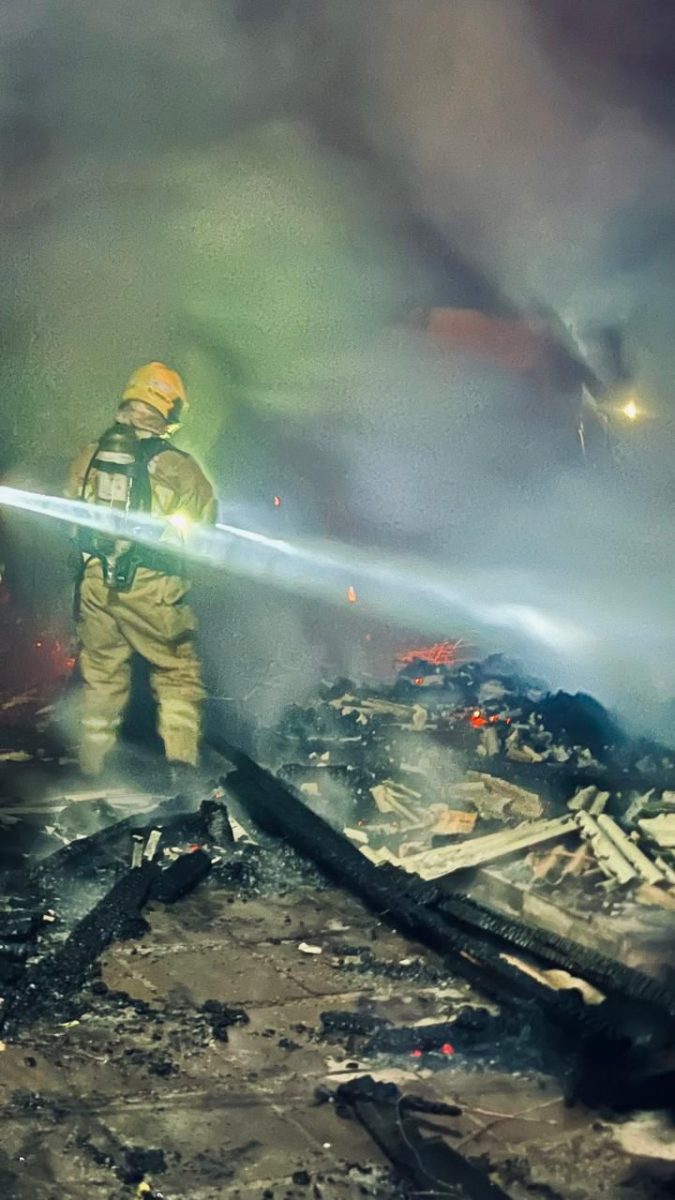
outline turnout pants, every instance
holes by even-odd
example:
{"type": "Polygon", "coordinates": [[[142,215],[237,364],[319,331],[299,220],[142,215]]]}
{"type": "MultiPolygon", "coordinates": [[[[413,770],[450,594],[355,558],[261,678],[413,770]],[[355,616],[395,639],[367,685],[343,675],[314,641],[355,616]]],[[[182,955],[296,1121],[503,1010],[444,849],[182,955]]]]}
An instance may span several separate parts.
{"type": "Polygon", "coordinates": [[[100,562],[93,560],[87,564],[80,587],[78,628],[81,644],[81,668],[84,684],[80,754],[80,766],[84,774],[95,776],[102,770],[106,757],[115,744],[131,689],[131,658],[135,651],[149,663],[151,687],[158,707],[158,728],[168,760],[197,765],[203,691],[200,666],[194,643],[196,620],[185,599],[188,587],[184,580],[141,567],[129,592],[117,592],[104,586],[100,562]]]}

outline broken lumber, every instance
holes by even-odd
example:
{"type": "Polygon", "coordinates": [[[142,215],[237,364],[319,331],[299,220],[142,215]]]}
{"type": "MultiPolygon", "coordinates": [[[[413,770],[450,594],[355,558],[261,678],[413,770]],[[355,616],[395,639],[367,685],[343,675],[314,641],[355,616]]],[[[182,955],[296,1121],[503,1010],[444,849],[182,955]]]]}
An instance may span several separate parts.
{"type": "Polygon", "coordinates": [[[486,790],[503,796],[510,800],[521,801],[526,804],[539,806],[541,812],[541,800],[537,793],[529,791],[502,778],[485,772],[467,771],[467,778],[481,782],[486,790]]]}
{"type": "Polygon", "coordinates": [[[656,865],[662,873],[666,881],[671,885],[675,885],[675,869],[662,856],[656,856],[655,861],[656,865]]]}
{"type": "Polygon", "coordinates": [[[157,876],[152,889],[152,899],[165,903],[172,903],[181,898],[194,888],[209,874],[212,864],[211,858],[203,849],[199,849],[183,854],[157,876]]]}
{"type": "Polygon", "coordinates": [[[597,787],[593,786],[589,786],[577,791],[573,797],[569,800],[567,806],[570,811],[577,812],[584,810],[588,812],[590,815],[595,816],[603,812],[610,795],[608,791],[599,791],[597,787]]]}
{"type": "Polygon", "coordinates": [[[576,821],[582,837],[590,843],[595,857],[600,868],[607,878],[616,880],[620,884],[627,884],[640,877],[638,870],[631,864],[607,833],[588,812],[581,810],[576,815],[576,821]]]}
{"type": "Polygon", "coordinates": [[[567,806],[570,811],[576,812],[587,809],[590,804],[597,794],[598,790],[596,787],[591,785],[581,789],[578,789],[568,802],[567,806]]]}
{"type": "Polygon", "coordinates": [[[141,911],[148,899],[159,870],[156,865],[145,862],[143,866],[125,872],[105,895],[79,923],[59,949],[33,966],[29,967],[8,1006],[3,1024],[8,1023],[12,1031],[24,1024],[31,1023],[42,1016],[53,1013],[54,1009],[81,986],[91,965],[114,939],[127,936],[131,930],[137,929],[141,911]]]}
{"type": "Polygon", "coordinates": [[[542,843],[565,837],[576,830],[576,824],[572,815],[560,818],[530,822],[505,831],[470,839],[458,846],[439,848],[406,858],[403,864],[406,870],[416,872],[425,880],[433,880],[460,870],[476,867],[542,843]]]}
{"type": "Polygon", "coordinates": [[[435,823],[432,827],[432,833],[436,835],[468,835],[473,833],[479,813],[447,808],[441,811],[438,815],[435,823]]]}
{"type": "Polygon", "coordinates": [[[373,864],[377,866],[387,863],[398,867],[399,861],[390,850],[385,847],[375,849],[367,845],[361,845],[361,854],[365,857],[373,864]]]}
{"type": "Polygon", "coordinates": [[[638,902],[646,905],[660,907],[666,910],[675,912],[675,891],[669,890],[643,883],[636,893],[636,898],[638,902]]]}
{"type": "Polygon", "coordinates": [[[638,821],[639,828],[649,839],[665,850],[675,850],[675,813],[664,813],[655,817],[643,819],[638,821]]]}
{"type": "MultiPolygon", "coordinates": [[[[361,899],[388,924],[443,955],[453,972],[462,974],[470,983],[508,1006],[532,1005],[568,1034],[568,1044],[581,1063],[592,1062],[592,1079],[602,1079],[597,1062],[611,1061],[618,1077],[636,1061],[648,1066],[662,1049],[675,1049],[675,996],[650,977],[558,937],[553,945],[549,936],[513,919],[507,921],[494,912],[461,897],[442,898],[437,888],[390,866],[375,867],[344,836],[306,806],[290,788],[214,732],[209,741],[236,769],[223,780],[225,790],[237,798],[256,822],[271,835],[281,838],[361,899]],[[517,946],[532,956],[587,980],[608,997],[601,1005],[580,1005],[573,991],[552,989],[506,962],[502,953],[517,946]],[[645,1024],[646,1036],[631,1033],[621,1015],[626,1001],[645,1024]]],[[[576,827],[570,816],[557,823],[567,832],[576,827]]],[[[605,1102],[618,1092],[615,1078],[610,1093],[601,1088],[605,1102]]]]}
{"type": "Polygon", "coordinates": [[[390,781],[385,781],[384,783],[376,785],[369,790],[378,809],[382,813],[394,813],[413,824],[417,819],[415,812],[400,799],[400,789],[390,781]]]}
{"type": "Polygon", "coordinates": [[[611,817],[602,813],[597,816],[596,820],[599,827],[610,839],[614,845],[645,882],[652,885],[663,881],[664,877],[661,871],[625,833],[611,817]]]}

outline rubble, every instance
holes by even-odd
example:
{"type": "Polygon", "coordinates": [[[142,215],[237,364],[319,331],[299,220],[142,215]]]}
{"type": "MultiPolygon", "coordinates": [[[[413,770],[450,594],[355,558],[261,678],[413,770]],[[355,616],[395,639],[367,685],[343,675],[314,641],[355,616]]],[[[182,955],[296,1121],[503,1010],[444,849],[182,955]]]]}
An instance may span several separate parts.
{"type": "Polygon", "coordinates": [[[460,870],[491,862],[536,845],[564,837],[576,827],[572,817],[562,817],[549,821],[531,822],[500,833],[470,839],[459,846],[432,850],[419,855],[408,856],[400,862],[405,870],[419,874],[424,879],[433,880],[460,870]]]}
{"type": "MultiPolygon", "coordinates": [[[[166,1163],[164,1154],[161,1149],[147,1149],[139,1147],[133,1147],[124,1151],[122,1165],[116,1168],[115,1173],[121,1182],[127,1184],[141,1184],[147,1174],[160,1174],[166,1172],[166,1163]]],[[[148,1189],[145,1193],[139,1190],[138,1195],[148,1194],[148,1189]]]]}
{"type": "MultiPolygon", "coordinates": [[[[299,787],[308,805],[341,828],[371,864],[441,881],[459,872],[470,890],[474,876],[497,864],[531,914],[559,928],[587,923],[611,952],[611,929],[599,929],[598,914],[638,921],[647,908],[669,910],[675,896],[675,849],[667,836],[675,797],[675,760],[666,749],[643,739],[632,741],[598,703],[588,696],[548,693],[543,682],[526,677],[499,655],[480,662],[462,662],[442,644],[401,654],[402,671],[391,687],[356,686],[348,681],[326,686],[305,710],[293,705],[263,740],[279,777],[299,787]]],[[[615,954],[626,943],[615,923],[615,954]]]]}
{"type": "Polygon", "coordinates": [[[64,931],[58,930],[56,942],[48,942],[38,951],[34,935],[49,928],[54,916],[45,903],[36,911],[13,908],[5,912],[4,933],[8,940],[4,953],[0,942],[0,977],[4,994],[0,1016],[0,1026],[11,1034],[49,1013],[72,1012],[71,998],[81,989],[93,965],[112,940],[139,936],[148,929],[141,912],[149,900],[170,904],[184,896],[206,878],[212,868],[212,857],[197,844],[174,853],[165,846],[162,857],[170,865],[164,866],[159,855],[161,844],[176,837],[227,833],[229,826],[222,804],[206,801],[197,813],[154,813],[147,827],[140,825],[147,815],[141,814],[119,821],[93,835],[70,843],[16,880],[26,896],[50,896],[59,904],[64,931]],[[94,905],[85,903],[85,912],[67,933],[67,924],[83,905],[78,883],[95,879],[98,893],[105,878],[112,881],[94,905]],[[131,868],[124,868],[130,841],[133,847],[131,868]],[[69,913],[70,893],[76,898],[73,910],[69,913]],[[31,940],[23,950],[18,939],[31,940]]]}
{"type": "Polygon", "coordinates": [[[180,856],[168,867],[159,874],[153,882],[151,898],[164,903],[173,903],[184,896],[206,878],[212,867],[211,857],[202,849],[196,849],[180,856]]]}
{"type": "Polygon", "coordinates": [[[435,1129],[436,1136],[428,1136],[434,1127],[416,1116],[416,1111],[411,1105],[401,1106],[401,1093],[395,1085],[375,1082],[369,1075],[338,1087],[335,1098],[340,1104],[348,1106],[399,1170],[404,1180],[413,1188],[415,1193],[454,1196],[460,1194],[470,1200],[508,1200],[507,1193],[491,1181],[487,1173],[471,1163],[440,1136],[442,1129],[435,1129]]]}
{"type": "Polygon", "coordinates": [[[597,816],[603,812],[610,797],[610,792],[601,791],[595,786],[580,788],[568,802],[567,806],[569,810],[574,812],[585,811],[592,816],[597,816]]]}
{"type": "Polygon", "coordinates": [[[229,1006],[219,1001],[208,1000],[201,1007],[200,1011],[206,1015],[209,1022],[213,1036],[217,1041],[224,1042],[230,1041],[228,1030],[234,1026],[248,1025],[249,1021],[248,1015],[243,1008],[229,1006]]]}
{"type": "Polygon", "coordinates": [[[129,871],[118,880],[104,897],[82,920],[67,939],[61,949],[28,968],[14,994],[8,1001],[1,1024],[10,1032],[26,1022],[38,1019],[46,1009],[51,1011],[82,985],[88,968],[114,938],[128,936],[131,931],[138,932],[141,910],[149,897],[157,870],[147,863],[143,868],[129,871]]]}
{"type": "Polygon", "coordinates": [[[589,842],[596,860],[602,871],[610,878],[614,879],[620,884],[629,883],[639,877],[639,873],[616,845],[614,840],[599,825],[588,813],[582,810],[578,814],[576,819],[582,836],[589,842]]]}
{"type": "MultiPolygon", "coordinates": [[[[333,862],[340,888],[322,891],[314,871],[295,857],[286,840],[272,844],[262,830],[253,844],[220,847],[198,815],[166,819],[154,861],[140,868],[155,873],[202,847],[215,861],[203,888],[181,907],[151,909],[152,936],[109,944],[98,977],[85,972],[85,985],[64,1009],[45,1006],[42,1023],[28,1022],[12,1034],[3,1062],[6,1094],[27,1071],[31,1085],[21,1101],[4,1103],[3,1118],[11,1172],[0,1177],[17,1200],[41,1194],[43,1154],[49,1188],[68,1194],[69,1180],[91,1190],[135,1189],[146,1197],[239,1191],[244,1196],[317,1193],[329,1200],[359,1193],[393,1200],[423,1185],[391,1183],[391,1169],[366,1134],[360,1118],[343,1128],[339,1117],[357,1113],[351,1101],[334,1099],[317,1112],[311,1106],[314,1085],[327,1076],[322,1041],[329,1037],[343,1074],[356,1059],[367,1058],[374,1081],[397,1079],[396,1111],[424,1171],[434,1171],[432,1190],[442,1193],[447,1172],[451,1194],[496,1183],[513,1195],[488,1145],[473,1151],[481,1100],[464,1105],[467,1087],[501,1089],[498,1101],[482,1100],[484,1109],[505,1110],[505,1120],[517,1116],[518,1105],[507,1103],[509,1079],[525,1076],[532,1106],[545,1095],[537,1069],[558,1070],[550,1023],[529,994],[498,1012],[457,983],[455,963],[462,954],[489,955],[488,944],[501,945],[493,914],[465,912],[458,901],[395,871],[369,919],[342,891],[342,857],[333,862]],[[385,930],[380,915],[387,902],[409,888],[411,900],[442,916],[441,905],[451,905],[457,937],[445,961],[385,930]],[[378,1033],[400,1038],[403,1069],[393,1070],[396,1046],[377,1044],[378,1033]],[[338,1003],[355,1011],[320,1015],[324,995],[340,996],[338,1003]],[[312,962],[294,951],[304,942],[324,949],[312,962]],[[429,1145],[448,1137],[455,1153],[449,1157],[429,1145]],[[39,1121],[40,1160],[29,1149],[39,1121]],[[16,1184],[14,1165],[28,1152],[16,1184]]],[[[124,823],[96,850],[96,836],[88,840],[89,855],[62,856],[33,880],[55,880],[59,889],[76,877],[99,890],[127,874],[133,827],[124,823]]],[[[559,1158],[578,1162],[571,1133],[563,1151],[542,1150],[554,1178],[559,1158]]],[[[163,823],[147,812],[137,827],[141,844],[163,823]]],[[[70,909],[59,912],[60,937],[70,928],[70,909]]],[[[379,1145],[395,1156],[400,1148],[382,1132],[379,1145]]],[[[503,963],[505,991],[513,988],[510,963],[503,963]]],[[[571,1044],[585,1022],[566,1025],[571,1044]]],[[[277,782],[268,794],[279,818],[277,782]]],[[[428,923],[441,936],[449,921],[428,923]]],[[[513,1160],[513,1149],[505,1144],[502,1160],[513,1160]]],[[[80,903],[91,906],[91,892],[85,889],[80,903]]],[[[317,839],[315,826],[308,831],[308,847],[317,839]]],[[[550,954],[561,960],[562,948],[550,946],[550,954]]],[[[355,870],[364,863],[353,846],[355,870]]],[[[647,1200],[638,1189],[629,1200],[647,1200]]],[[[258,786],[255,773],[243,783],[258,786]]]]}
{"type": "MultiPolygon", "coordinates": [[[[433,685],[434,701],[418,704],[418,684],[409,683],[413,705],[400,699],[344,717],[327,702],[317,705],[316,724],[324,728],[295,741],[295,758],[304,739],[307,761],[294,763],[292,791],[227,748],[236,770],[223,781],[228,795],[237,795],[262,824],[256,842],[225,811],[159,817],[152,811],[67,846],[31,876],[31,886],[51,881],[66,899],[68,879],[88,882],[81,904],[104,900],[115,884],[146,871],[154,876],[150,899],[168,899],[157,888],[182,872],[207,883],[189,907],[181,952],[188,965],[176,1001],[181,1030],[174,1045],[164,1034],[167,1015],[143,997],[147,968],[156,952],[150,939],[117,948],[130,964],[127,980],[92,985],[91,961],[74,969],[52,1002],[8,1025],[10,1054],[37,1017],[62,1018],[58,1037],[73,1038],[105,1004],[158,1037],[155,1046],[126,1046],[125,1056],[156,1087],[165,1079],[164,1109],[188,1086],[194,1065],[179,1049],[191,1037],[209,1056],[209,1071],[247,1046],[229,1079],[236,1097],[251,1065],[250,1040],[265,1036],[270,1052],[285,1052],[302,1079],[305,1051],[320,1055],[322,1040],[337,1042],[340,1069],[392,1071],[392,1058],[403,1071],[453,1078],[458,1069],[554,1072],[567,1096],[618,1109],[671,1102],[674,1001],[669,991],[642,974],[599,952],[594,926],[585,947],[575,933],[542,926],[545,897],[577,887],[597,905],[624,904],[628,896],[651,912],[672,898],[670,847],[661,847],[639,824],[668,814],[668,788],[635,786],[637,766],[626,746],[619,753],[623,768],[601,742],[591,747],[547,740],[537,723],[519,731],[518,747],[531,744],[536,757],[512,758],[508,720],[521,724],[522,691],[483,680],[476,701],[446,718],[438,707],[452,689],[433,685]],[[316,1005],[324,991],[346,1007],[350,990],[356,1011],[320,1014],[283,1025],[278,1014],[248,1019],[249,991],[230,992],[230,967],[216,984],[189,1006],[185,1000],[193,965],[219,931],[210,927],[217,888],[247,899],[265,895],[272,886],[282,902],[260,909],[244,954],[266,959],[278,947],[277,988],[295,974],[316,1005]],[[293,845],[336,881],[364,898],[376,917],[415,940],[404,953],[371,943],[364,929],[349,937],[350,922],[300,925],[293,939],[287,939],[285,900],[300,878],[318,892],[329,885],[294,855],[293,845]],[[501,872],[501,880],[519,879],[530,906],[515,920],[452,889],[501,872]],[[588,817],[635,872],[627,883],[608,877],[600,890],[597,855],[580,838],[577,827],[588,817]],[[336,823],[351,831],[351,841],[332,839],[305,806],[295,811],[299,792],[310,807],[326,801],[328,782],[344,800],[336,823]],[[459,974],[495,999],[501,1010],[486,1010],[479,999],[445,1002],[459,974]],[[397,1000],[385,1016],[361,1000],[375,982],[397,1000]],[[483,841],[483,853],[459,880],[454,863],[475,854],[483,841]],[[427,856],[444,870],[425,881],[418,865],[427,856]],[[341,732],[341,722],[368,716],[357,735],[341,732]],[[485,859],[485,839],[502,840],[495,859],[485,859]],[[136,837],[142,864],[129,871],[131,848],[136,837]],[[546,824],[563,823],[549,840],[536,840],[546,824]],[[265,829],[282,838],[272,854],[265,829]],[[427,957],[419,944],[433,946],[440,957],[427,957]]],[[[0,929],[0,962],[17,958],[18,970],[9,990],[22,995],[24,973],[35,970],[34,944],[43,937],[44,892],[27,902],[13,928],[26,932],[27,953],[0,929]]],[[[399,1119],[413,1113],[457,1121],[464,1106],[400,1092],[397,1100],[399,1119]]],[[[64,905],[38,962],[50,960],[73,937],[75,905],[64,905]]],[[[318,1171],[300,1160],[285,1175],[297,1188],[314,1187],[318,1171]]],[[[434,1162],[434,1189],[449,1170],[452,1189],[466,1156],[434,1162]]],[[[113,935],[138,934],[146,929],[140,900],[113,935]]],[[[463,1189],[494,1184],[511,1188],[484,1163],[463,1189]]],[[[106,1169],[122,1169],[124,1151],[143,1148],[129,1135],[106,1169]]],[[[119,1093],[126,1094],[113,1069],[111,1050],[91,1042],[91,1058],[108,1056],[119,1093]]],[[[137,1182],[147,1196],[159,1185],[148,1169],[137,1182]]],[[[313,1141],[325,1149],[334,1139],[326,1127],[313,1141]]],[[[161,1148],[163,1142],[146,1133],[146,1146],[161,1148]]],[[[654,753],[644,770],[661,770],[654,753]]],[[[384,1124],[380,1137],[394,1155],[384,1124]]],[[[417,1153],[416,1131],[405,1125],[417,1153]]],[[[176,1166],[165,1153],[169,1175],[176,1166]]]]}
{"type": "Polygon", "coordinates": [[[675,851],[675,813],[668,814],[664,813],[653,818],[643,819],[638,822],[640,829],[645,836],[662,850],[675,851]]]}
{"type": "Polygon", "coordinates": [[[390,1024],[385,1018],[374,1016],[368,1013],[357,1013],[337,1011],[327,1011],[320,1014],[322,1034],[326,1036],[346,1034],[353,1035],[366,1036],[390,1024]]]}
{"type": "MultiPolygon", "coordinates": [[[[226,780],[227,790],[242,802],[261,828],[285,839],[317,862],[326,872],[407,933],[452,959],[453,969],[504,1004],[530,1002],[542,1015],[574,1035],[575,1052],[595,1063],[608,1059],[614,1066],[611,1097],[627,1098],[626,1086],[621,1081],[621,1060],[628,1064],[634,1052],[657,1054],[669,1045],[675,1048],[675,995],[648,978],[559,937],[555,939],[517,921],[508,922],[486,906],[477,906],[462,896],[441,897],[431,885],[412,875],[407,887],[399,871],[370,865],[359,850],[312,812],[280,781],[219,739],[213,741],[237,768],[226,780]],[[538,956],[548,966],[580,978],[607,997],[599,1004],[578,1003],[574,989],[554,987],[536,968],[538,956]],[[513,955],[514,946],[526,954],[513,955]]],[[[631,1087],[642,1088],[640,1076],[631,1077],[631,1087]]],[[[574,824],[574,817],[567,815],[565,829],[574,824]]],[[[593,1070],[593,1087],[598,1088],[597,1070],[593,1070]]]]}
{"type": "Polygon", "coordinates": [[[315,956],[322,954],[322,948],[319,946],[310,944],[302,941],[298,946],[298,951],[306,955],[315,956]]]}
{"type": "Polygon", "coordinates": [[[604,812],[597,816],[597,825],[607,836],[619,852],[630,864],[641,878],[649,884],[664,882],[665,876],[632,839],[628,837],[614,820],[604,812]]]}

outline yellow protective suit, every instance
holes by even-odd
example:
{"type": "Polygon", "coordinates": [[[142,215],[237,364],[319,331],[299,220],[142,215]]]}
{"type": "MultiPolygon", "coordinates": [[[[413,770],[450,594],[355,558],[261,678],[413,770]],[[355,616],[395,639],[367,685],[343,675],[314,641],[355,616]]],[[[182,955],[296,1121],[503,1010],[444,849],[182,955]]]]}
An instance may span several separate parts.
{"type": "MultiPolygon", "coordinates": [[[[89,558],[85,563],[80,586],[78,631],[81,643],[81,669],[84,685],[80,751],[81,772],[94,777],[102,771],[106,757],[114,746],[130,695],[132,654],[139,654],[149,663],[151,687],[158,706],[158,728],[168,760],[197,766],[201,723],[201,704],[204,694],[194,638],[197,623],[186,599],[190,583],[183,577],[139,566],[132,587],[123,593],[105,587],[100,559],[89,558]]],[[[168,448],[149,461],[153,515],[168,516],[180,512],[189,523],[213,523],[217,514],[213,488],[192,456],[168,448]]],[[[71,465],[66,493],[72,498],[80,498],[88,468],[97,446],[88,446],[71,465]]],[[[88,483],[84,499],[93,497],[88,483]]]]}

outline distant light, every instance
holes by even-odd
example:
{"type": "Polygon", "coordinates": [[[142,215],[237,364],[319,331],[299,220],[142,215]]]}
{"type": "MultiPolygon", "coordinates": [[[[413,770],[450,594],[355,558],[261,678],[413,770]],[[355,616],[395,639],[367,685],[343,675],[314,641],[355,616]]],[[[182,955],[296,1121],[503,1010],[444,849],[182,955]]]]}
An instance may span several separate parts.
{"type": "Polygon", "coordinates": [[[275,508],[280,508],[282,503],[281,497],[277,495],[275,495],[273,499],[273,503],[275,508]]]}
{"type": "Polygon", "coordinates": [[[191,523],[188,517],[183,512],[176,512],[167,518],[169,523],[178,530],[183,533],[187,532],[191,523]]]}
{"type": "Polygon", "coordinates": [[[635,401],[631,399],[624,406],[622,410],[623,414],[631,421],[633,421],[639,416],[639,410],[635,401]]]}
{"type": "Polygon", "coordinates": [[[349,586],[347,590],[347,596],[348,602],[353,604],[357,602],[357,595],[356,590],[353,586],[349,586]]]}

